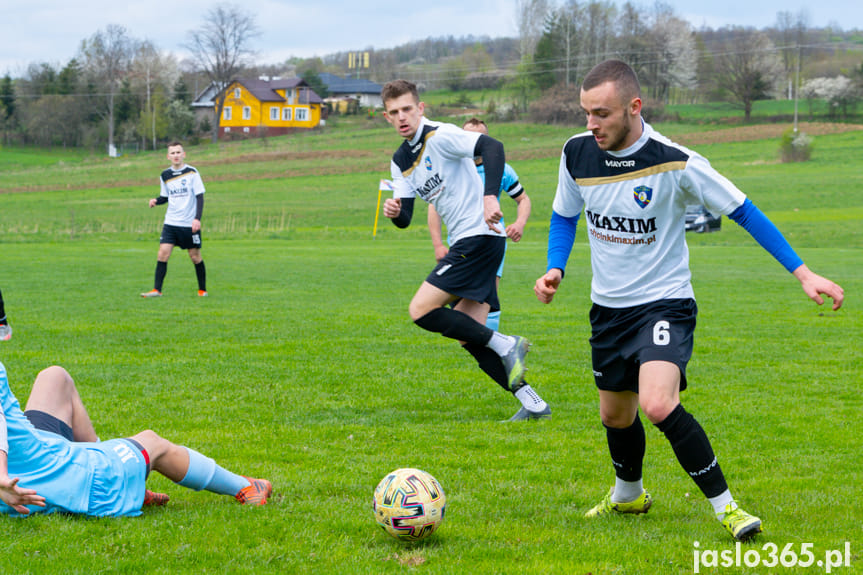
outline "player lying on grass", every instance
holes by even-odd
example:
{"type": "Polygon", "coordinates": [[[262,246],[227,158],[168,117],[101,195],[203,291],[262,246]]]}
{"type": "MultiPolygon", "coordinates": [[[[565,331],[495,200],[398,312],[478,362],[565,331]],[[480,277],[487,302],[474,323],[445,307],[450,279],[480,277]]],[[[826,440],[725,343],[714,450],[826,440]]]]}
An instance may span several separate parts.
{"type": "Polygon", "coordinates": [[[138,516],[143,505],[163,505],[168,502],[168,495],[146,491],[145,482],[151,468],[184,487],[234,496],[242,504],[265,505],[272,491],[270,481],[239,476],[222,468],[211,459],[191,449],[176,445],[147,429],[131,437],[100,442],[71,376],[63,367],[53,366],[40,372],[35,380],[24,413],[9,387],[5,367],[0,364],[0,513],[18,516],[30,514],[59,512],[92,516],[138,516]]]}

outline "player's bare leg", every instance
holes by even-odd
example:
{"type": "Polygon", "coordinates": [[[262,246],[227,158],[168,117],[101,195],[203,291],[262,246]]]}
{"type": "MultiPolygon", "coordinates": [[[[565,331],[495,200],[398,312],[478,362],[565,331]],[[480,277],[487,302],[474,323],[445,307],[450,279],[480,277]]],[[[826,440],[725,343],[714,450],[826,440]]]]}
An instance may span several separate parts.
{"type": "Polygon", "coordinates": [[[25,410],[37,410],[51,415],[64,422],[72,429],[74,442],[95,442],[99,440],[86,409],[70,374],[63,368],[59,366],[51,366],[39,372],[34,382],[25,410]]]}
{"type": "Polygon", "coordinates": [[[264,479],[258,479],[237,475],[221,467],[212,459],[192,449],[174,444],[151,430],[146,430],[132,437],[148,452],[152,469],[160,473],[179,485],[198,491],[203,489],[220,494],[233,496],[243,504],[264,505],[272,492],[272,484],[264,479]]]}

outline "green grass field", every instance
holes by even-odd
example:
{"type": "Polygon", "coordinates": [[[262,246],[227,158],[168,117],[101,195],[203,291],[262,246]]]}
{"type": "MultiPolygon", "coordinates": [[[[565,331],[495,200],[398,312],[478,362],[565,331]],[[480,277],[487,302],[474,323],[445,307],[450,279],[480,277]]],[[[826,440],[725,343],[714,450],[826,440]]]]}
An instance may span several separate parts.
{"type": "MultiPolygon", "coordinates": [[[[520,124],[494,126],[534,203],[534,213],[524,241],[509,250],[502,288],[503,330],[531,338],[530,380],[555,410],[552,421],[504,424],[519,405],[485,377],[456,343],[420,330],[407,317],[407,303],[434,260],[421,216],[404,232],[384,220],[372,238],[378,180],[388,175],[388,158],[399,141],[381,121],[341,122],[318,132],[284,138],[190,148],[187,161],[200,169],[207,187],[203,248],[210,298],[196,298],[193,266],[180,250],[171,258],[162,299],[144,300],[137,295],[151,287],[163,207],[147,209],[165,161],[163,151],[112,160],[23,149],[0,151],[0,246],[4,271],[0,283],[15,336],[0,348],[13,390],[23,404],[37,370],[54,363],[71,370],[102,439],[149,429],[212,456],[230,470],[271,479],[276,490],[269,506],[251,509],[209,492],[192,492],[153,475],[150,487],[171,494],[170,504],[133,519],[88,519],[59,516],[4,519],[0,573],[242,573],[361,574],[404,573],[669,574],[694,572],[694,550],[735,551],[735,545],[711,516],[709,506],[679,466],[663,435],[648,425],[645,483],[656,501],[649,515],[588,521],[581,517],[613,482],[590,366],[588,313],[590,272],[584,225],[580,227],[562,291],[550,307],[537,303],[531,287],[545,267],[545,245],[561,145],[572,130],[520,124]],[[372,490],[384,474],[398,467],[420,467],[437,477],[448,495],[447,521],[428,541],[404,546],[377,528],[371,512],[372,490]]],[[[853,154],[863,146],[863,131],[818,138],[811,163],[778,164],[778,141],[761,141],[698,147],[776,222],[812,269],[844,285],[848,301],[839,313],[810,303],[794,279],[744,232],[726,220],[720,233],[688,237],[700,318],[684,404],[705,426],[737,500],[764,520],[765,533],[742,551],[757,551],[768,564],[770,551],[810,544],[816,561],[850,542],[851,566],[833,568],[833,573],[861,573],[861,408],[863,252],[863,178],[853,154]]],[[[824,567],[787,567],[702,567],[701,573],[822,573],[824,567]]]]}

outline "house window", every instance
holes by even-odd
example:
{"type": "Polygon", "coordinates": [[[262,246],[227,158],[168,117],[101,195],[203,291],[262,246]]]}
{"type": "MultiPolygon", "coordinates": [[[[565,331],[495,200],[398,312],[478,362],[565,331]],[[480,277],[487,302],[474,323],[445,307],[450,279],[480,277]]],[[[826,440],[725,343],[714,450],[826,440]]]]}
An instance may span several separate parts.
{"type": "Polygon", "coordinates": [[[270,110],[270,120],[279,120],[279,109],[276,107],[271,107],[270,110]]]}
{"type": "Polygon", "coordinates": [[[304,122],[309,120],[309,109],[307,108],[301,107],[296,109],[295,119],[299,122],[304,122]]]}
{"type": "Polygon", "coordinates": [[[234,93],[234,97],[238,99],[241,97],[241,89],[239,88],[235,88],[234,93]]]}
{"type": "Polygon", "coordinates": [[[288,90],[286,95],[287,97],[288,104],[294,105],[294,90],[288,90]]]}
{"type": "Polygon", "coordinates": [[[244,106],[242,110],[242,116],[243,120],[250,120],[251,118],[251,108],[248,106],[244,106]]]}
{"type": "Polygon", "coordinates": [[[292,109],[288,107],[286,107],[282,109],[282,120],[285,121],[291,121],[292,119],[292,109]]]}
{"type": "Polygon", "coordinates": [[[228,106],[227,106],[223,108],[223,120],[228,121],[232,120],[232,108],[228,106]]]}

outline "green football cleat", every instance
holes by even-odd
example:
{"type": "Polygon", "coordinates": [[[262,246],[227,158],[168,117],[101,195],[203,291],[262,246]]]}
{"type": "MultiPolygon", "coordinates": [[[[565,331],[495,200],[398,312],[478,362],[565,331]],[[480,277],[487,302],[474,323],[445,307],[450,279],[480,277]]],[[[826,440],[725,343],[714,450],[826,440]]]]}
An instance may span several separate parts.
{"type": "Polygon", "coordinates": [[[510,351],[501,357],[501,359],[507,375],[509,390],[514,392],[524,385],[523,380],[527,370],[525,364],[525,358],[530,346],[530,344],[527,339],[521,336],[513,336],[516,342],[510,351]]]}
{"type": "Polygon", "coordinates": [[[730,504],[726,506],[724,515],[720,520],[722,524],[735,540],[742,541],[747,541],[762,531],[761,522],[760,518],[754,516],[746,512],[739,508],[732,509],[730,504]]]}
{"type": "Polygon", "coordinates": [[[585,513],[585,517],[590,518],[614,513],[637,514],[646,513],[650,508],[652,504],[652,498],[646,490],[642,492],[640,496],[633,501],[629,502],[613,502],[611,498],[614,492],[614,487],[612,486],[607,495],[603,498],[601,502],[585,513]]]}

